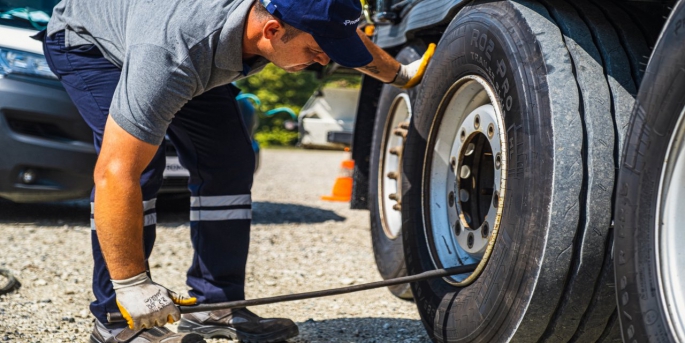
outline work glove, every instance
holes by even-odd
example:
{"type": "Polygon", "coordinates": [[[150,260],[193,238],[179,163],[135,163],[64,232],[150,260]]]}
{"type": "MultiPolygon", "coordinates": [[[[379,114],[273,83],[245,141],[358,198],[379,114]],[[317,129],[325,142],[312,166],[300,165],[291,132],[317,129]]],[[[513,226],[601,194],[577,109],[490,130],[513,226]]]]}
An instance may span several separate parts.
{"type": "Polygon", "coordinates": [[[428,47],[422,58],[407,65],[401,65],[394,80],[390,83],[393,85],[403,89],[411,88],[419,84],[422,79],[428,64],[434,53],[436,46],[433,42],[428,47]]]}
{"type": "Polygon", "coordinates": [[[179,320],[181,315],[179,309],[174,305],[194,305],[196,302],[196,298],[189,298],[180,296],[160,285],[152,282],[146,273],[145,272],[125,280],[112,280],[113,287],[116,294],[116,303],[123,317],[127,322],[130,329],[135,330],[157,326],[163,326],[167,323],[172,323],[179,320]]]}

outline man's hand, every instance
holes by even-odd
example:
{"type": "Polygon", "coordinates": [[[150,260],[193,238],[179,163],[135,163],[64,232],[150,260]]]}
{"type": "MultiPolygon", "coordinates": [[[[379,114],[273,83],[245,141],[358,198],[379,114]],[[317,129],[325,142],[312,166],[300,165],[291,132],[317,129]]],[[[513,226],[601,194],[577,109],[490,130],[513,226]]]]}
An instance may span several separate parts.
{"type": "Polygon", "coordinates": [[[385,83],[388,83],[405,89],[413,87],[420,83],[428,64],[434,53],[436,45],[431,42],[428,47],[422,58],[408,65],[402,65],[386,52],[371,41],[362,31],[358,29],[358,35],[374,59],[368,65],[354,69],[375,78],[385,83]]]}
{"type": "Polygon", "coordinates": [[[180,297],[175,293],[168,290],[162,286],[152,282],[145,272],[131,278],[123,280],[112,280],[113,287],[115,291],[117,304],[122,315],[126,320],[130,328],[134,330],[145,328],[151,328],[155,326],[162,326],[168,323],[172,323],[180,319],[180,311],[174,304],[185,305],[193,305],[197,302],[195,298],[184,298],[180,297]]]}
{"type": "Polygon", "coordinates": [[[395,79],[390,83],[396,86],[405,89],[411,88],[419,84],[422,79],[428,64],[434,53],[436,46],[433,42],[428,47],[422,58],[407,65],[401,65],[395,79]]]}

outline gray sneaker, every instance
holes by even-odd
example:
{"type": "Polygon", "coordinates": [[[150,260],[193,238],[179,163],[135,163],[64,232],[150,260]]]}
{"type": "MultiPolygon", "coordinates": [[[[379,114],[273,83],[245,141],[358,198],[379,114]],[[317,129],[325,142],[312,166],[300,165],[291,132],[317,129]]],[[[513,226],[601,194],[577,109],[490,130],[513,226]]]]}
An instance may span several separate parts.
{"type": "Polygon", "coordinates": [[[179,333],[175,333],[164,327],[157,327],[150,329],[145,329],[136,331],[130,329],[126,326],[119,325],[115,325],[109,328],[95,319],[95,326],[91,334],[90,339],[90,343],[206,343],[202,336],[193,333],[187,334],[179,333]]]}
{"type": "Polygon", "coordinates": [[[200,334],[206,338],[225,337],[240,341],[246,343],[268,343],[281,342],[298,335],[299,331],[298,327],[292,320],[283,318],[262,318],[243,307],[238,309],[219,310],[208,312],[201,312],[183,315],[178,328],[178,332],[191,332],[200,334]]]}

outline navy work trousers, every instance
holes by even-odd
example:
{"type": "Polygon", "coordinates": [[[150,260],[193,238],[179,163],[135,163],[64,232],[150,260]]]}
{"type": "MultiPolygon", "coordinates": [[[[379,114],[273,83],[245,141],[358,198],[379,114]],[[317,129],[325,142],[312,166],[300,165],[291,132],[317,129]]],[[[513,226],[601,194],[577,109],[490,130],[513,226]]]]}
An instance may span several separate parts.
{"type": "MultiPolygon", "coordinates": [[[[191,265],[187,273],[187,284],[191,289],[188,294],[197,297],[199,303],[212,303],[244,299],[245,268],[248,251],[251,216],[251,195],[255,158],[249,134],[237,107],[234,88],[228,85],[213,89],[189,101],[176,115],[167,130],[167,135],[177,151],[180,163],[190,171],[189,186],[191,194],[190,233],[194,251],[191,265]]],[[[91,45],[65,48],[63,31],[44,38],[44,50],[49,66],[61,81],[82,116],[93,131],[95,148],[99,154],[105,125],[113,95],[121,74],[120,69],[105,59],[97,47],[91,45]]],[[[165,143],[162,144],[141,178],[144,212],[144,246],[146,259],[151,254],[156,235],[156,195],[162,183],[165,166],[165,143]]],[[[90,306],[91,311],[100,322],[106,323],[106,313],[119,311],[115,302],[115,296],[97,235],[97,230],[91,218],[92,238],[92,251],[94,260],[93,289],[96,299],[90,306]]]]}

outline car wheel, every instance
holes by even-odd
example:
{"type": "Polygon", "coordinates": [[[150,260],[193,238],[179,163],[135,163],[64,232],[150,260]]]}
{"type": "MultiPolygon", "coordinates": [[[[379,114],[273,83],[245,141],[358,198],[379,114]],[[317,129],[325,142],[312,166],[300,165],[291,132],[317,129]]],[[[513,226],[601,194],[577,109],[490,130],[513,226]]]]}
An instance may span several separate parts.
{"type": "MultiPolygon", "coordinates": [[[[412,108],[416,94],[416,89],[403,90],[391,85],[384,85],[379,98],[374,128],[371,152],[369,191],[370,207],[370,218],[372,242],[376,264],[380,274],[385,279],[407,276],[402,245],[401,220],[401,164],[406,134],[411,116],[412,108]]],[[[425,45],[421,43],[413,43],[403,48],[396,57],[399,62],[407,64],[421,58],[426,49],[425,45]]],[[[390,292],[399,298],[408,299],[412,298],[411,290],[408,283],[389,287],[390,292]]]]}
{"type": "Polygon", "coordinates": [[[616,338],[611,259],[611,213],[617,162],[616,156],[635,91],[630,62],[615,31],[618,21],[603,20],[603,11],[591,3],[549,0],[505,2],[477,1],[466,6],[447,27],[427,71],[415,104],[403,157],[402,222],[406,264],[410,275],[433,269],[478,263],[478,267],[473,273],[414,283],[411,288],[422,319],[433,340],[440,342],[552,342],[571,341],[594,342],[616,338]]]}
{"type": "Polygon", "coordinates": [[[685,255],[682,248],[685,237],[684,225],[685,221],[685,97],[685,39],[683,35],[682,19],[685,14],[685,3],[681,0],[673,11],[652,54],[633,112],[620,171],[615,208],[615,269],[619,319],[624,342],[685,342],[685,255]]]}

